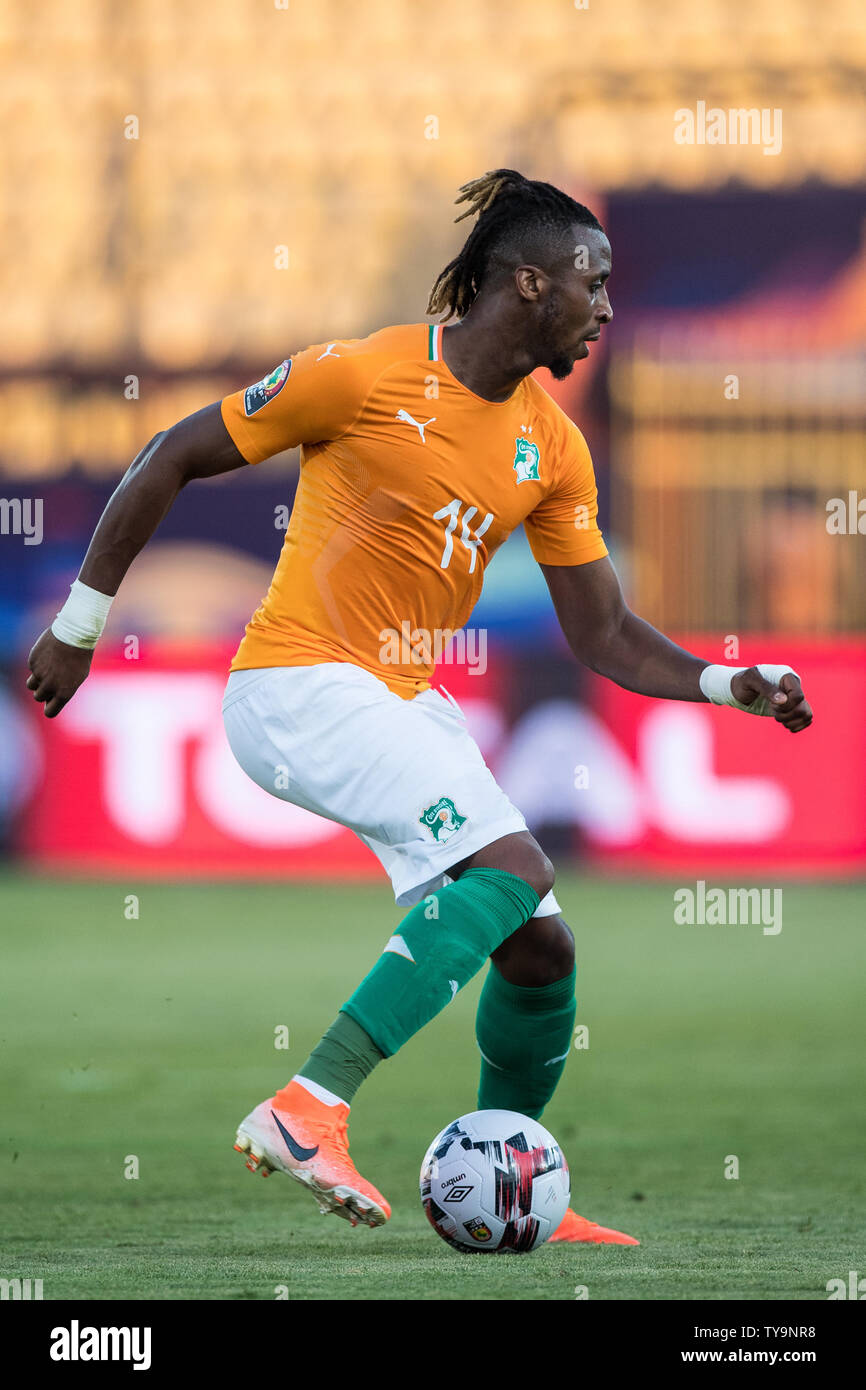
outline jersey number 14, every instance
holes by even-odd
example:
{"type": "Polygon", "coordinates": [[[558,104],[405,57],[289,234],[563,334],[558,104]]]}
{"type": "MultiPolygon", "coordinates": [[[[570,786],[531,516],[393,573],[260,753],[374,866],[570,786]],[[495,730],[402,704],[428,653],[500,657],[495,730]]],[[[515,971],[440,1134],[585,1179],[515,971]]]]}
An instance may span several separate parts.
{"type": "Polygon", "coordinates": [[[455,499],[432,515],[435,520],[447,520],[444,548],[439,568],[448,569],[454,549],[453,535],[461,523],[460,539],[464,547],[470,552],[469,573],[474,573],[478,545],[494,519],[492,513],[487,513],[480,525],[472,532],[469,524],[478,510],[475,506],[467,507],[461,519],[460,512],[464,504],[460,499],[455,499]]]}

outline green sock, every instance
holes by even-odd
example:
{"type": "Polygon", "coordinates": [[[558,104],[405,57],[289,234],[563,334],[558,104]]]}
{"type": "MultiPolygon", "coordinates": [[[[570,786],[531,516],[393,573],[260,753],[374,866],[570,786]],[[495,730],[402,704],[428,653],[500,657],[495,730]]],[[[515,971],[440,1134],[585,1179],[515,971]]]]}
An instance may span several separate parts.
{"type": "Polygon", "coordinates": [[[520,877],[497,869],[469,869],[456,881],[424,899],[407,915],[368,975],[341,1009],[360,1026],[384,1056],[390,1056],[447,1005],[501,943],[529,919],[540,901],[534,889],[520,877]]]}
{"type": "Polygon", "coordinates": [[[384,1057],[362,1027],[346,1014],[341,1011],[333,1023],[297,1074],[316,1083],[340,1097],[346,1104],[350,1104],[361,1084],[384,1057]]]}
{"type": "Polygon", "coordinates": [[[576,972],[548,986],[538,987],[517,986],[506,982],[492,963],[481,994],[476,1020],[476,1037],[482,1056],[477,1108],[515,1110],[537,1120],[555,1091],[569,1052],[576,1009],[574,993],[576,972]]]}

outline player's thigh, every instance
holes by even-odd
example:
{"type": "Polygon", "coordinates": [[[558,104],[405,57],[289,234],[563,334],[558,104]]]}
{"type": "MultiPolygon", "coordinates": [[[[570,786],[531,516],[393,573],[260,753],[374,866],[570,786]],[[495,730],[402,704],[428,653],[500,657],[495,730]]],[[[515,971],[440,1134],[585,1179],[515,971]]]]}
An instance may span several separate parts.
{"type": "Polygon", "coordinates": [[[525,822],[495,782],[478,749],[448,702],[431,690],[411,701],[402,700],[370,673],[346,663],[325,663],[311,667],[281,667],[259,672],[237,672],[230,678],[223,706],[226,733],[235,758],[251,778],[270,793],[351,828],[373,845],[427,847],[442,873],[458,858],[467,856],[501,834],[525,830],[525,822]]]}

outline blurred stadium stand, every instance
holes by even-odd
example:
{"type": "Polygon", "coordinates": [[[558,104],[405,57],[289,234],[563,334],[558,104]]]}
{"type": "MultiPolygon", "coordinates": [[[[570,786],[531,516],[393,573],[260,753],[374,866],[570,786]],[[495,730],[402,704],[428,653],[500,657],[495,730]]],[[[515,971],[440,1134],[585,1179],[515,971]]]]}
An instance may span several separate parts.
{"type": "Polygon", "coordinates": [[[56,365],[119,369],[125,355],[173,371],[271,359],[276,339],[314,340],[331,323],[357,334],[408,311],[457,238],[441,215],[457,185],[487,166],[511,162],[591,191],[658,186],[691,190],[723,185],[733,177],[746,188],[783,188],[816,179],[833,187],[862,180],[866,158],[866,28],[859,0],[757,0],[648,3],[626,0],[581,11],[561,0],[519,6],[448,0],[428,8],[403,0],[372,0],[360,10],[349,0],[291,0],[286,11],[252,0],[104,4],[103,0],[45,0],[37,12],[5,0],[0,5],[0,192],[6,253],[0,266],[4,319],[0,363],[7,371],[56,365]],[[673,111],[698,99],[726,108],[779,107],[784,113],[783,151],[769,158],[757,147],[676,145],[672,138],[673,111]],[[288,270],[273,269],[276,245],[289,247],[288,270]],[[138,139],[125,139],[125,121],[138,120],[138,139]],[[436,139],[424,123],[432,116],[440,122],[436,139]]]}
{"type": "MultiPolygon", "coordinates": [[[[217,0],[144,0],[121,6],[102,0],[44,0],[37,10],[0,0],[0,416],[0,488],[6,498],[37,493],[45,502],[45,543],[24,551],[20,538],[3,536],[0,551],[0,642],[16,664],[65,592],[102,505],[130,460],[152,433],[264,372],[304,344],[422,318],[428,286],[467,234],[450,223],[457,186],[485,169],[506,164],[557,183],[599,211],[614,240],[614,330],[571,381],[550,388],[587,434],[597,466],[603,523],[634,607],[672,632],[693,633],[862,634],[866,609],[852,537],[827,535],[826,501],[866,487],[863,369],[866,352],[866,20],[861,0],[658,0],[622,0],[581,9],[567,0],[505,5],[487,0],[441,0],[432,8],[405,0],[217,0]],[[783,147],[768,157],[759,145],[679,145],[673,138],[676,111],[702,102],[723,108],[782,110],[783,147]]],[[[184,575],[183,633],[233,642],[279,548],[273,509],[291,494],[297,460],[285,457],[184,494],[114,608],[118,630],[178,637],[171,596],[184,575]],[[186,582],[204,566],[212,581],[186,582]]],[[[543,582],[520,535],[495,560],[475,619],[514,661],[530,643],[561,652],[543,582]]]]}

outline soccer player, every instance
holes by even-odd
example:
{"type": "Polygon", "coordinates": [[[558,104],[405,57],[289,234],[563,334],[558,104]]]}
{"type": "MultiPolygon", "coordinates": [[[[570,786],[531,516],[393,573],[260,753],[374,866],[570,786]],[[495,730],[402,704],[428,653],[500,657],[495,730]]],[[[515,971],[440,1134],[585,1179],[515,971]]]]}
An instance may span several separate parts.
{"type": "MultiPolygon", "coordinates": [[[[656,698],[723,703],[801,731],[813,718],[796,674],[787,666],[739,668],[711,665],[677,646],[627,608],[599,528],[591,457],[581,433],[530,374],[541,365],[563,380],[610,322],[611,245],[593,213],[551,185],[501,168],[465,185],[458,200],[476,220],[463,247],[432,287],[427,314],[442,321],[386,327],[364,339],[323,341],[285,360],[269,376],[157,434],[137,457],[107,505],[65,606],[31,651],[28,687],[54,718],[85,678],[113,596],[130,565],[186,483],[258,462],[300,444],[300,479],[284,546],[267,596],[249,624],[231,668],[223,706],[229,744],[247,774],[271,793],[351,828],[378,856],[408,914],[297,1074],[240,1122],[236,1143],[253,1171],[282,1170],[310,1188],[321,1209],[375,1227],[391,1215],[386,1198],[356,1171],[346,1146],[349,1106],[364,1078],[444,1008],[489,959],[475,1027],[482,1064],[477,1107],[509,1109],[539,1118],[554,1092],[568,1055],[575,1013],[574,943],[553,892],[554,868],[490,773],[454,702],[431,688],[431,636],[406,649],[401,635],[461,630],[478,599],[487,562],[521,522],[549,586],[558,619],[577,660],[626,688],[656,698]]],[[[569,1211],[553,1239],[626,1244],[638,1242],[569,1211]]]]}

